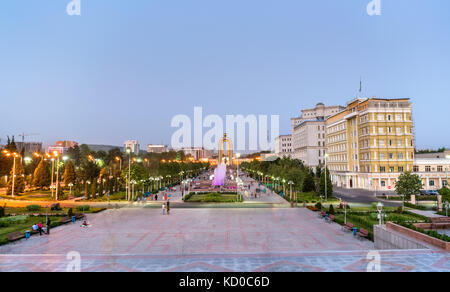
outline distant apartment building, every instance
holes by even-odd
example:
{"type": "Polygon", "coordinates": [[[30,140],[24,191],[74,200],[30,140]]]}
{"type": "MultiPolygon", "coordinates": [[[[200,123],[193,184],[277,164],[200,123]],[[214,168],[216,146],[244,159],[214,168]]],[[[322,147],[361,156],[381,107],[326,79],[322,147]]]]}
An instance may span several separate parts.
{"type": "Polygon", "coordinates": [[[168,146],[164,145],[147,144],[147,152],[150,153],[163,153],[168,151],[168,146]]]}
{"type": "Polygon", "coordinates": [[[56,151],[60,153],[61,155],[67,153],[68,149],[78,145],[78,143],[74,141],[58,141],[54,144],[56,145],[50,146],[46,149],[48,153],[56,151]]]}
{"type": "Polygon", "coordinates": [[[413,165],[413,172],[421,177],[423,185],[423,189],[428,190],[438,190],[449,185],[450,160],[450,157],[434,158],[419,158],[417,153],[413,165]]]}
{"type": "Polygon", "coordinates": [[[345,108],[341,106],[326,106],[322,103],[318,103],[315,108],[302,110],[302,116],[291,119],[292,131],[292,149],[293,153],[292,157],[300,160],[310,167],[314,167],[324,163],[324,157],[326,150],[326,118],[343,110],[345,108]]]}
{"type": "Polygon", "coordinates": [[[292,142],[292,136],[290,135],[282,135],[274,139],[275,140],[274,151],[277,156],[281,158],[284,157],[291,157],[293,153],[292,142]]]}
{"type": "Polygon", "coordinates": [[[124,147],[126,152],[127,149],[130,149],[131,153],[138,155],[139,155],[140,149],[140,145],[137,140],[128,140],[124,142],[124,147]]]}
{"type": "Polygon", "coordinates": [[[19,152],[22,152],[22,149],[24,149],[24,152],[27,153],[32,153],[36,152],[40,153],[42,151],[43,147],[43,143],[41,142],[15,142],[16,145],[19,152]]]}
{"type": "Polygon", "coordinates": [[[213,158],[214,152],[213,150],[209,150],[199,147],[190,147],[186,148],[182,148],[181,151],[182,151],[186,154],[184,155],[189,155],[193,157],[196,160],[205,159],[209,159],[213,158]]]}
{"type": "Polygon", "coordinates": [[[349,102],[344,110],[328,118],[326,122],[328,165],[333,183],[339,187],[368,189],[373,190],[394,190],[396,181],[399,175],[406,171],[413,171],[414,153],[414,144],[412,107],[408,98],[398,99],[364,98],[358,98],[349,102]]]}

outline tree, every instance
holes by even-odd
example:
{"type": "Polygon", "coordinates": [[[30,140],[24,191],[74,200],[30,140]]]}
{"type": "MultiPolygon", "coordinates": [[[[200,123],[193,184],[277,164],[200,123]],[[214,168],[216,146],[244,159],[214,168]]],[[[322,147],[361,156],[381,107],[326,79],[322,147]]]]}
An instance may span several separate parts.
{"type": "Polygon", "coordinates": [[[10,177],[7,184],[7,195],[11,195],[12,193],[12,187],[13,173],[15,173],[14,186],[14,194],[23,193],[25,189],[24,169],[21,162],[20,163],[20,159],[16,159],[15,168],[15,172],[13,168],[12,168],[10,173],[10,177]]]}
{"type": "Polygon", "coordinates": [[[75,184],[76,180],[76,178],[74,166],[73,162],[70,160],[69,160],[65,167],[65,170],[63,175],[65,187],[66,186],[67,188],[70,183],[75,184]]]}
{"type": "Polygon", "coordinates": [[[50,186],[51,180],[49,167],[46,161],[42,159],[39,164],[37,168],[35,169],[33,177],[33,185],[41,189],[42,188],[50,186]]]}
{"type": "Polygon", "coordinates": [[[410,173],[412,172],[405,172],[399,176],[398,180],[396,183],[396,191],[398,194],[408,198],[412,195],[420,194],[420,190],[421,190],[423,186],[422,184],[422,180],[419,175],[415,174],[410,173]]]}
{"type": "Polygon", "coordinates": [[[315,186],[314,177],[311,171],[307,170],[305,174],[305,178],[303,183],[303,187],[302,191],[305,192],[311,192],[315,190],[315,186]]]}

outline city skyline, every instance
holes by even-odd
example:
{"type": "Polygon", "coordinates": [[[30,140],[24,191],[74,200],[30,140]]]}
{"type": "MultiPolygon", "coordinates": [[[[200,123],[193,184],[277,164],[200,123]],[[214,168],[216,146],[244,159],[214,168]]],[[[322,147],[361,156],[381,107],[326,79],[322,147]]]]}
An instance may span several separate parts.
{"type": "Polygon", "coordinates": [[[446,113],[445,101],[449,91],[450,59],[447,53],[450,46],[450,21],[445,13],[450,4],[444,1],[431,5],[422,1],[383,1],[382,16],[369,17],[365,9],[368,1],[340,2],[327,0],[302,3],[287,0],[283,5],[270,1],[257,1],[214,3],[199,1],[178,4],[143,2],[126,5],[118,1],[83,3],[82,16],[72,17],[65,14],[66,0],[60,3],[9,1],[0,12],[3,59],[0,74],[3,85],[0,90],[3,107],[11,109],[0,116],[2,145],[8,135],[14,135],[19,142],[18,133],[40,133],[24,141],[41,141],[48,145],[62,139],[73,140],[87,144],[122,145],[127,139],[137,139],[142,144],[170,144],[170,136],[176,129],[170,127],[170,119],[177,114],[192,115],[194,106],[203,106],[205,115],[254,114],[280,114],[280,134],[290,133],[290,118],[298,116],[301,109],[313,107],[318,102],[343,106],[358,95],[359,81],[362,76],[363,96],[384,98],[411,97],[417,149],[449,147],[447,126],[441,122],[446,113]],[[18,110],[23,115],[20,119],[12,117],[18,110]]]}

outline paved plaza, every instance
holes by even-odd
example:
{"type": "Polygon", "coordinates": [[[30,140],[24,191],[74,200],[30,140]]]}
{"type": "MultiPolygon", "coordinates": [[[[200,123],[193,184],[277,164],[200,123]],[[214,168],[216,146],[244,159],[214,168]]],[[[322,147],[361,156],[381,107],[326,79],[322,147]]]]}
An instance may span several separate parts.
{"type": "MultiPolygon", "coordinates": [[[[79,223],[62,226],[53,230],[50,236],[38,236],[0,247],[0,271],[65,271],[71,259],[66,256],[73,250],[81,255],[81,271],[365,271],[369,261],[367,257],[368,252],[373,249],[373,243],[366,240],[360,241],[348,233],[343,232],[337,224],[329,224],[317,218],[316,214],[306,209],[271,208],[259,209],[172,209],[171,214],[163,216],[160,210],[148,208],[121,208],[87,216],[91,227],[87,228],[79,228],[79,223]]],[[[423,250],[414,251],[381,251],[382,271],[450,271],[450,255],[439,251],[423,250]]]]}

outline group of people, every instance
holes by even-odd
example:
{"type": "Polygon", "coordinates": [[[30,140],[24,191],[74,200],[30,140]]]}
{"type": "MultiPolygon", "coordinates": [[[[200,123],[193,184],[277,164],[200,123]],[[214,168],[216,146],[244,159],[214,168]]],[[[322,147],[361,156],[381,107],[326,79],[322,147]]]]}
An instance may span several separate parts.
{"type": "Polygon", "coordinates": [[[37,223],[33,224],[32,229],[33,231],[38,232],[39,232],[40,236],[41,236],[43,232],[47,234],[48,236],[50,233],[50,228],[51,222],[50,218],[47,218],[46,225],[46,231],[44,231],[44,227],[42,223],[42,222],[37,223]]]}
{"type": "Polygon", "coordinates": [[[162,211],[163,215],[167,214],[168,216],[170,213],[170,202],[169,200],[165,203],[163,203],[162,207],[162,211]]]}

